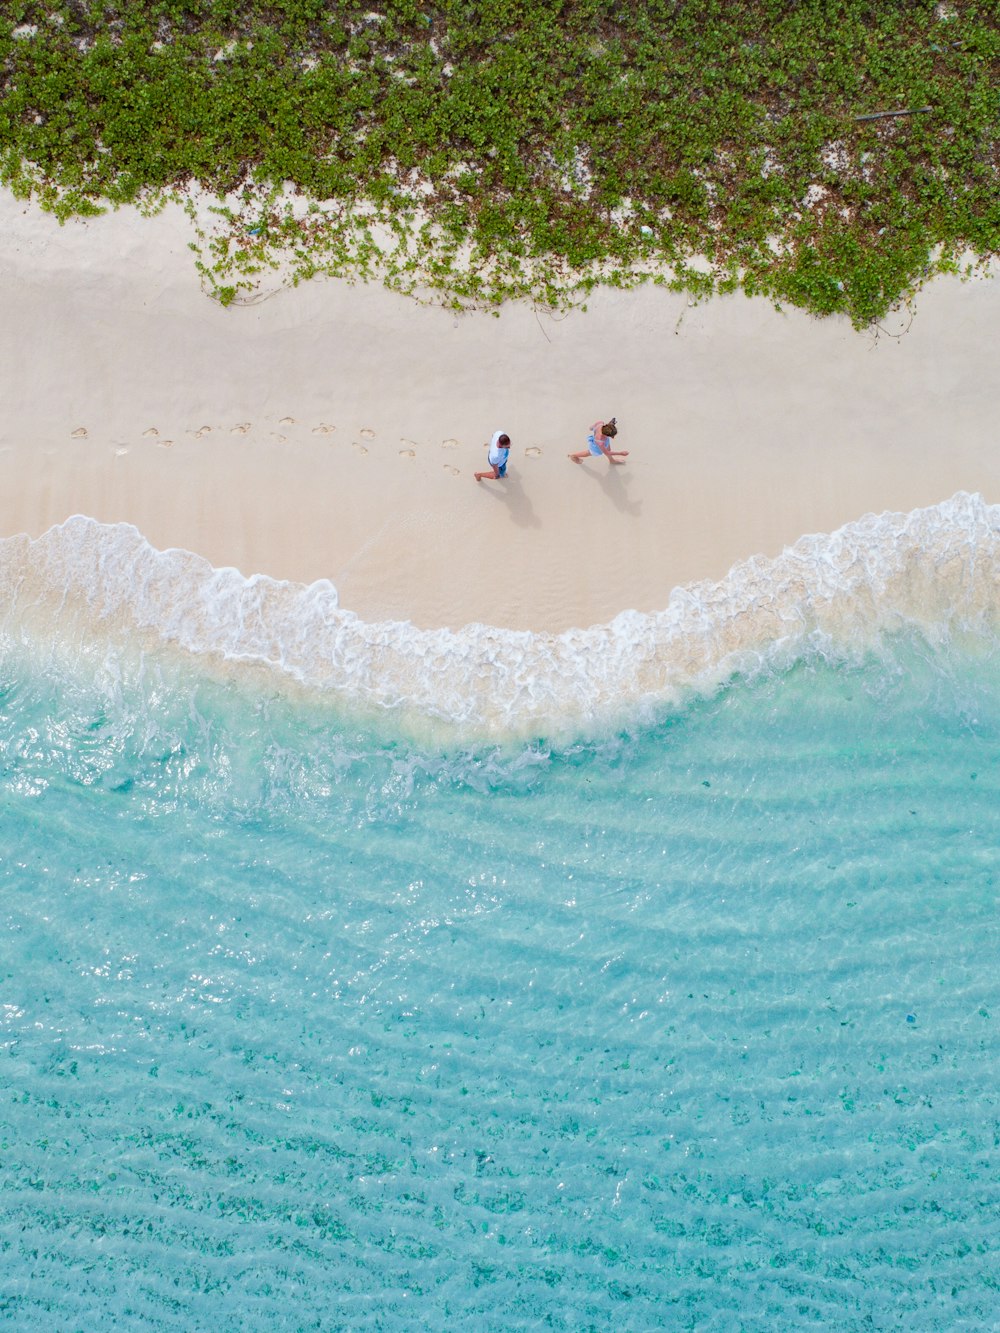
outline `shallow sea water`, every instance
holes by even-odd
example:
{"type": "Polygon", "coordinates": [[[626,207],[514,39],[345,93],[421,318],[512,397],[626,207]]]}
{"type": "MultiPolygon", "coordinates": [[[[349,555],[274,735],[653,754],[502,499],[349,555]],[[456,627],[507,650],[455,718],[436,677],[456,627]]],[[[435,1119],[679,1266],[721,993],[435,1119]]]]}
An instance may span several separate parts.
{"type": "Polygon", "coordinates": [[[318,696],[292,696],[264,679],[214,675],[195,659],[153,653],[109,676],[108,661],[42,659],[7,628],[0,675],[0,1327],[31,1330],[158,1329],[976,1329],[1000,1327],[1000,1068],[998,963],[1000,652],[991,634],[939,641],[906,631],[861,654],[811,650],[576,740],[418,741],[318,696]]]}
{"type": "Polygon", "coordinates": [[[302,589],[213,569],[187,552],[153,552],[135,531],[75,519],[41,539],[0,542],[0,1328],[22,1330],[467,1329],[1000,1329],[999,916],[1000,510],[960,495],[931,511],[875,517],[673,596],[666,611],[558,637],[366,626],[338,608],[331,584],[302,589]]]}

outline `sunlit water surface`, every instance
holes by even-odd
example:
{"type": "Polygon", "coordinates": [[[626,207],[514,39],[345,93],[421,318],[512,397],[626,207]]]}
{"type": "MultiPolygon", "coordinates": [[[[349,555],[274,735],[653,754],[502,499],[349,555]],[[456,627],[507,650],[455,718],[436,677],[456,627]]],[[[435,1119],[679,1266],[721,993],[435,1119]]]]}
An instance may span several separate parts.
{"type": "Polygon", "coordinates": [[[0,725],[0,1326],[27,1330],[384,1328],[980,1329],[1000,1322],[998,799],[1000,667],[992,640],[934,648],[911,635],[857,661],[807,658],[660,711],[656,720],[582,743],[436,746],[353,721],[331,705],[165,663],[109,689],[106,678],[44,670],[7,646],[0,725]]]}

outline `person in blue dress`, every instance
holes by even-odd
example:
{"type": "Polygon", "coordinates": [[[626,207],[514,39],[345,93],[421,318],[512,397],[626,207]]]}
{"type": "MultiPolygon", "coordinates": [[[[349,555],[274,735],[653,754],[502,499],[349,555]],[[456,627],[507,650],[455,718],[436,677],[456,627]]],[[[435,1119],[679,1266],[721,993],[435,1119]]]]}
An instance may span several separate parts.
{"type": "Polygon", "coordinates": [[[611,464],[620,464],[627,455],[628,451],[611,449],[611,443],[617,434],[616,420],[613,416],[609,421],[596,421],[588,433],[588,450],[568,453],[568,457],[577,464],[581,464],[583,460],[589,457],[606,457],[611,464]]]}

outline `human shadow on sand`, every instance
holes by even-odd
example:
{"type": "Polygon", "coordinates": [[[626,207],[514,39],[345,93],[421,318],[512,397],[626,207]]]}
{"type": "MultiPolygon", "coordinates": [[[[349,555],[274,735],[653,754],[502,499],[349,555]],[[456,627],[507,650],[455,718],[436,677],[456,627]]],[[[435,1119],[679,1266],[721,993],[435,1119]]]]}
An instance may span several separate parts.
{"type": "Polygon", "coordinates": [[[628,490],[631,483],[631,476],[627,474],[627,465],[616,464],[603,466],[599,469],[589,468],[584,464],[577,469],[597,483],[618,510],[628,515],[637,517],[641,513],[642,501],[629,498],[628,490]]]}
{"type": "Polygon", "coordinates": [[[541,523],[519,478],[515,475],[509,475],[502,479],[493,481],[485,480],[478,487],[506,506],[512,519],[519,527],[530,528],[540,527],[541,523]]]}

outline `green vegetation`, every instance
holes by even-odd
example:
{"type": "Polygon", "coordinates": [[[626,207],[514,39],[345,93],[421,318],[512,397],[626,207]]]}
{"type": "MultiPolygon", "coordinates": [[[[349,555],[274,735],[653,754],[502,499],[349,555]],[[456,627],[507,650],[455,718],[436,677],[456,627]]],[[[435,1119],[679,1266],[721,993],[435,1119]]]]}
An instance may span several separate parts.
{"type": "Polygon", "coordinates": [[[1000,250],[1000,7],[990,0],[635,0],[364,0],[6,0],[0,18],[0,179],[66,216],[133,201],[149,207],[197,183],[221,198],[210,222],[198,221],[199,269],[219,300],[232,301],[263,270],[278,264],[293,281],[320,271],[379,277],[405,290],[434,288],[455,302],[498,302],[517,295],[556,305],[582,299],[596,282],[664,281],[699,294],[740,287],[823,314],[841,312],[865,326],[934,271],[956,267],[963,250],[985,257],[1000,250]],[[865,115],[901,109],[915,114],[864,120],[865,115]]]}

